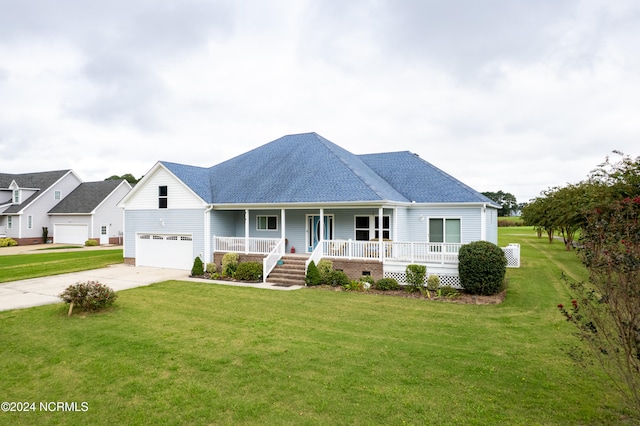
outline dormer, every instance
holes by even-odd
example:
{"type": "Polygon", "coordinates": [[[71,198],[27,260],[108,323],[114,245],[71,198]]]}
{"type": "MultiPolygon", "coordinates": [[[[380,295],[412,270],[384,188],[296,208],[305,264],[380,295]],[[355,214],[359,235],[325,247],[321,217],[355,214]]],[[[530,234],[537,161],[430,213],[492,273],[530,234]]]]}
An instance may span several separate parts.
{"type": "Polygon", "coordinates": [[[13,180],[11,184],[9,186],[10,191],[11,189],[12,199],[12,204],[20,204],[22,201],[22,191],[14,180],[13,180]]]}

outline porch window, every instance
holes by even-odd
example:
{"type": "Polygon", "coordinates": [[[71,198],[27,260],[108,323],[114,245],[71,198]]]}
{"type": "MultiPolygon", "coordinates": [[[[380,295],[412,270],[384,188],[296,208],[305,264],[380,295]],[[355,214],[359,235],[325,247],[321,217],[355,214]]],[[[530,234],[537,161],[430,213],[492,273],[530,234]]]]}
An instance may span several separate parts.
{"type": "MultiPolygon", "coordinates": [[[[355,240],[368,241],[374,239],[379,239],[380,233],[379,216],[355,216],[355,240]]],[[[390,216],[383,216],[383,222],[382,231],[383,239],[390,239],[390,216]]]]}
{"type": "Polygon", "coordinates": [[[429,242],[436,243],[461,243],[461,232],[460,219],[430,218],[429,221],[429,228],[428,232],[429,236],[429,242]]]}
{"type": "Polygon", "coordinates": [[[159,186],[158,189],[158,205],[160,209],[166,209],[168,205],[168,190],[167,186],[159,186]]]}
{"type": "Polygon", "coordinates": [[[278,228],[277,220],[277,216],[257,216],[257,230],[277,230],[278,228]]]}

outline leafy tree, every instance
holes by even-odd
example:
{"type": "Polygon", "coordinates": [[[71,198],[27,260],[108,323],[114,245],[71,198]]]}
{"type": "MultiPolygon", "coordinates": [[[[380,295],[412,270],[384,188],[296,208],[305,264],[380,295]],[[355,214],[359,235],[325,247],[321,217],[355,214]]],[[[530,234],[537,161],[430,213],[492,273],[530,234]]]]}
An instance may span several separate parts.
{"type": "Polygon", "coordinates": [[[536,230],[539,238],[541,238],[543,230],[547,235],[550,244],[553,242],[554,235],[556,228],[556,224],[553,218],[550,214],[552,200],[548,197],[538,197],[531,201],[522,211],[522,218],[526,226],[533,226],[536,230]]]}
{"type": "Polygon", "coordinates": [[[132,174],[126,174],[120,176],[116,175],[112,175],[104,180],[123,180],[123,179],[130,183],[132,185],[134,185],[140,180],[135,178],[132,174]]]}
{"type": "Polygon", "coordinates": [[[510,193],[503,192],[501,189],[497,192],[483,192],[482,194],[489,198],[503,207],[498,211],[498,216],[511,216],[513,212],[519,210],[519,204],[518,204],[515,196],[510,193]]]}

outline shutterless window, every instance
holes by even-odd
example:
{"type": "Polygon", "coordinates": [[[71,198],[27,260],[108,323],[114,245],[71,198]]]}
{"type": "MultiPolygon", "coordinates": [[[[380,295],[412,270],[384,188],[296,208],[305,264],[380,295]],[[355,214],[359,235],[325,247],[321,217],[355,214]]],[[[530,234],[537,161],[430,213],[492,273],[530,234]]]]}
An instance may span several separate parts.
{"type": "Polygon", "coordinates": [[[32,229],[33,227],[33,216],[31,215],[30,214],[27,218],[27,227],[28,229],[32,229]]]}
{"type": "Polygon", "coordinates": [[[257,229],[260,230],[277,230],[277,216],[257,216],[257,229]]]}
{"type": "Polygon", "coordinates": [[[54,192],[54,200],[60,200],[61,198],[61,191],[57,190],[55,191],[54,192]]]}
{"type": "Polygon", "coordinates": [[[460,219],[429,218],[429,242],[438,243],[460,243],[461,239],[461,235],[460,219]]]}
{"type": "Polygon", "coordinates": [[[14,190],[13,193],[13,203],[15,204],[19,204],[20,202],[20,190],[14,190]]]}
{"type": "Polygon", "coordinates": [[[362,241],[366,241],[370,240],[370,216],[355,216],[355,234],[356,240],[362,241]]]}
{"type": "Polygon", "coordinates": [[[168,205],[168,190],[167,186],[160,186],[158,187],[159,191],[158,195],[159,195],[158,201],[159,203],[158,205],[160,209],[166,209],[168,205]]]}

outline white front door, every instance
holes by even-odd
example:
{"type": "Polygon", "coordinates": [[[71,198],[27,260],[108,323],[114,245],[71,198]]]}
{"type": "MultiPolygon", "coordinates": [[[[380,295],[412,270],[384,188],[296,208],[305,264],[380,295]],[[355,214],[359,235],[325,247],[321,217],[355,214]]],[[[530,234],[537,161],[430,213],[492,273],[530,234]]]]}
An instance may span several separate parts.
{"type": "Polygon", "coordinates": [[[109,244],[109,229],[108,225],[103,225],[101,226],[100,237],[100,245],[104,245],[109,244]]]}

